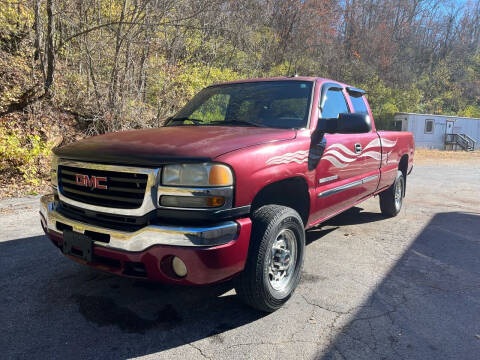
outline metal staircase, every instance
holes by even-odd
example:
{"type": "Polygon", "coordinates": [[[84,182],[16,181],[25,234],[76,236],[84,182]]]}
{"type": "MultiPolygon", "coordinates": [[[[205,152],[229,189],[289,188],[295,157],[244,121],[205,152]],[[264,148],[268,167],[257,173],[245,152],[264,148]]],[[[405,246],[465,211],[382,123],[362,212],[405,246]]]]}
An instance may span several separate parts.
{"type": "Polygon", "coordinates": [[[445,150],[458,150],[459,147],[461,150],[470,151],[474,151],[476,147],[476,141],[472,138],[466,134],[445,134],[445,150]]]}

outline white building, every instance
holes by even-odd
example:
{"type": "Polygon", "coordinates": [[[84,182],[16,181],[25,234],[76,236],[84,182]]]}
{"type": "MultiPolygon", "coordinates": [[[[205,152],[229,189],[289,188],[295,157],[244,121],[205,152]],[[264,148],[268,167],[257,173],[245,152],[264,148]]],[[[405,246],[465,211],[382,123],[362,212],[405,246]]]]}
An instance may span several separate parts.
{"type": "Polygon", "coordinates": [[[480,149],[480,118],[472,118],[452,116],[426,114],[408,113],[397,113],[394,117],[394,124],[395,130],[402,131],[408,131],[413,133],[416,147],[421,148],[431,148],[453,150],[472,150],[480,149]]]}

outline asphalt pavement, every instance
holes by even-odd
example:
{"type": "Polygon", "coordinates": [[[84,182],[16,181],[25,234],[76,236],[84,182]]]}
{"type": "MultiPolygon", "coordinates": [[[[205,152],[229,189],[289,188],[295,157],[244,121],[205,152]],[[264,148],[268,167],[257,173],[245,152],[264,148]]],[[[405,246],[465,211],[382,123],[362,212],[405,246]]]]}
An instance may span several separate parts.
{"type": "Polygon", "coordinates": [[[38,197],[0,200],[0,359],[92,359],[154,358],[163,359],[450,359],[480,359],[480,163],[436,164],[416,166],[407,183],[407,194],[402,211],[396,218],[386,219],[379,213],[378,198],[371,199],[329,221],[323,226],[307,232],[307,249],[302,281],[291,300],[279,311],[266,315],[246,307],[237,298],[230,282],[214,286],[191,288],[141,282],[97,272],[67,259],[43,236],[38,217],[38,197]]]}

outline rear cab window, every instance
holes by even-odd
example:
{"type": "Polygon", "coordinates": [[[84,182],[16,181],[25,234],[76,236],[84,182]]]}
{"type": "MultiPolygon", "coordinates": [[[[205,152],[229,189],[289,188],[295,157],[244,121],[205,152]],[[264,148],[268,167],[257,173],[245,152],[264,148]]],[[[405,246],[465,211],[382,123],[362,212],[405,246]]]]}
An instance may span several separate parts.
{"type": "Polygon", "coordinates": [[[356,113],[364,114],[368,114],[368,111],[366,103],[363,95],[358,93],[349,93],[349,97],[353,107],[353,112],[356,113]]]}

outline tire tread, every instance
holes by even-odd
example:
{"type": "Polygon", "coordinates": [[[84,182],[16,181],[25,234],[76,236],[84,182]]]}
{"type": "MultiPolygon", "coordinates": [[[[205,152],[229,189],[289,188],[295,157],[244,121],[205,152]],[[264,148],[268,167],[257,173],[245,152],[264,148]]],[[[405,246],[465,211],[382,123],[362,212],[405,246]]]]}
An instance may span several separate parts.
{"type": "MultiPolygon", "coordinates": [[[[394,217],[400,212],[401,206],[397,211],[395,204],[395,186],[400,177],[403,177],[403,173],[398,169],[394,183],[386,190],[379,194],[380,201],[380,208],[383,215],[389,217],[394,217]]],[[[405,185],[405,178],[404,183],[405,185]]]]}
{"type": "Polygon", "coordinates": [[[266,240],[275,229],[280,219],[284,217],[289,216],[296,218],[299,223],[303,224],[299,214],[294,210],[285,206],[275,205],[267,205],[261,207],[254,212],[252,216],[253,225],[248,256],[244,271],[236,278],[235,287],[237,293],[247,305],[266,312],[271,312],[281,307],[286,302],[293,292],[293,290],[286,299],[279,300],[272,297],[264,288],[262,283],[263,279],[263,261],[268,243],[266,240]]]}

